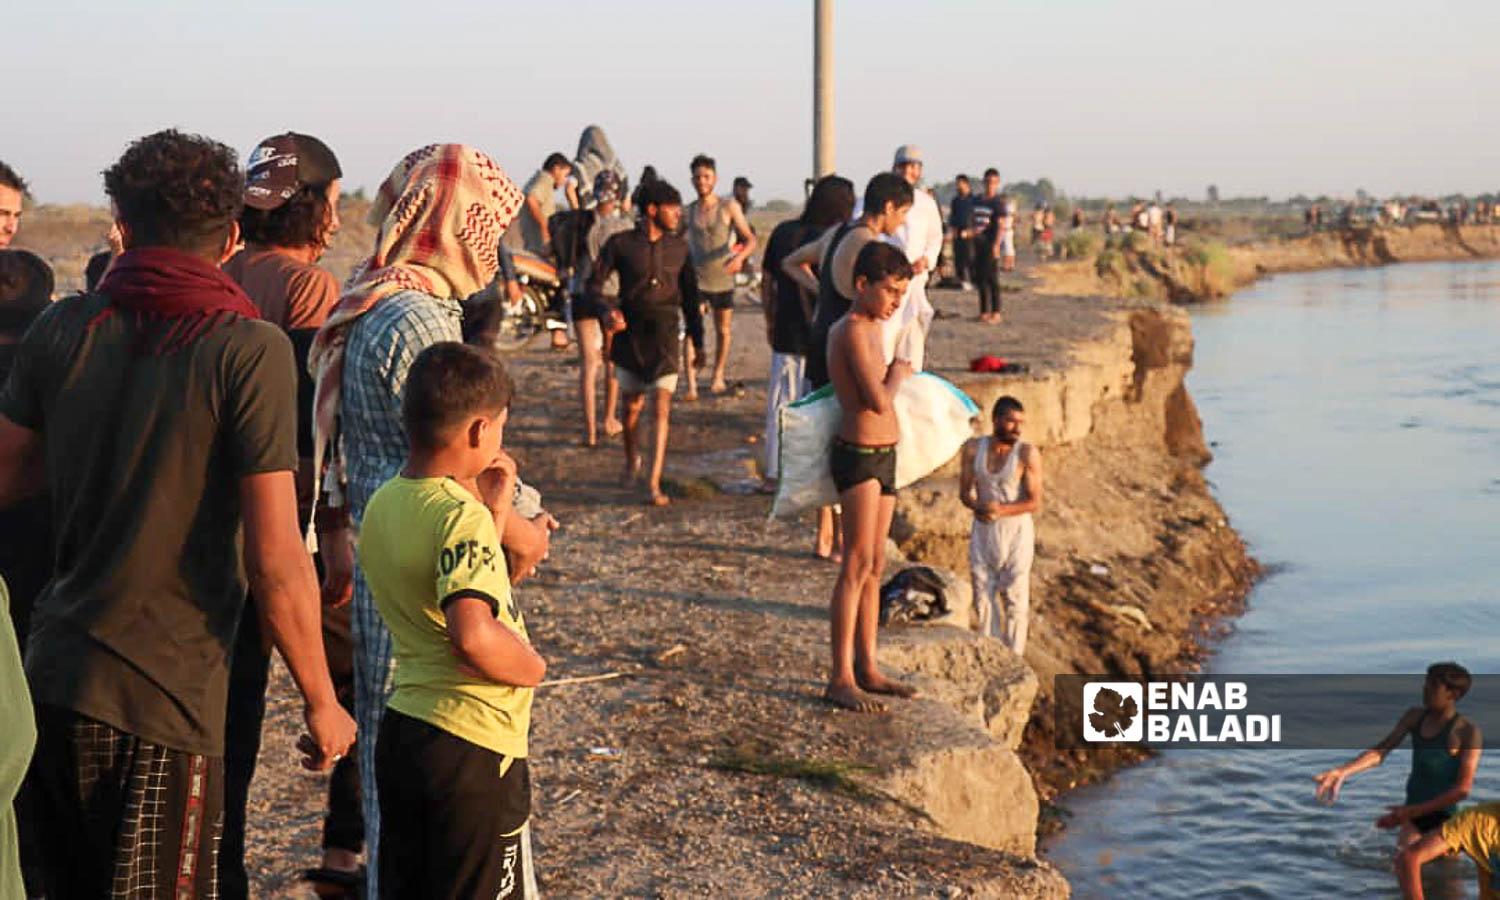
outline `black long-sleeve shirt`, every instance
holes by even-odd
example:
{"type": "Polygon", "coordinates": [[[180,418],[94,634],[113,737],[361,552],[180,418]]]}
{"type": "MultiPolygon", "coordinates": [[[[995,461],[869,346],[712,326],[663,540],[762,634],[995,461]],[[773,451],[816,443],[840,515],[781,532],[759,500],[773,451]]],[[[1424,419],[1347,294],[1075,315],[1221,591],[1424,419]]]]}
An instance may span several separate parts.
{"type": "MultiPolygon", "coordinates": [[[[647,381],[676,372],[680,346],[678,334],[679,313],[685,320],[689,335],[702,336],[702,315],[697,296],[697,284],[687,242],[679,236],[667,234],[651,242],[643,225],[633,230],[613,235],[604,245],[585,285],[587,296],[622,311],[626,329],[614,338],[611,355],[613,362],[647,381]],[[602,288],[612,272],[619,275],[618,298],[605,298],[602,288]]],[[[701,337],[695,337],[694,344],[700,346],[701,337]]]]}

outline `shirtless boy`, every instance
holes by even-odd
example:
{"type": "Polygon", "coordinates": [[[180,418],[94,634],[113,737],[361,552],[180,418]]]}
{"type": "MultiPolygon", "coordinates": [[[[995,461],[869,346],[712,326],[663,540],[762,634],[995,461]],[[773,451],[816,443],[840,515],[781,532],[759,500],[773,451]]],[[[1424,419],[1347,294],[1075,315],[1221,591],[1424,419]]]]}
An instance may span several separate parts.
{"type": "MultiPolygon", "coordinates": [[[[830,227],[817,239],[791,252],[782,261],[782,272],[816,298],[807,344],[805,376],[811,391],[829,384],[827,347],[830,328],[850,309],[854,301],[854,268],[860,252],[869,242],[893,235],[902,225],[914,201],[914,189],[905,179],[891,172],[882,172],[871,178],[864,191],[863,212],[859,220],[830,227]]],[[[833,506],[820,509],[815,551],[818,556],[834,562],[842,561],[835,540],[840,528],[833,506]]]]}
{"type": "Polygon", "coordinates": [[[898,310],[913,272],[903,252],[889,244],[871,242],[862,248],[854,266],[854,304],[833,326],[828,336],[827,361],[831,380],[843,410],[839,433],[832,449],[830,467],[843,509],[844,553],[830,608],[832,663],[825,699],[840,707],[861,712],[879,712],[886,707],[870,694],[912,697],[916,689],[881,675],[876,660],[880,576],[884,566],[884,547],[894,510],[898,423],[893,400],[900,383],[913,372],[908,360],[884,363],[881,340],[882,324],[898,310]]]}
{"type": "Polygon", "coordinates": [[[1410,734],[1413,748],[1412,772],[1407,779],[1405,805],[1393,806],[1374,823],[1381,828],[1398,828],[1397,849],[1404,850],[1442,828],[1457,810],[1457,804],[1469,796],[1482,751],[1482,737],[1477,725],[1457,712],[1456,704],[1471,686],[1471,674],[1457,663],[1445,662],[1429,666],[1423,689],[1423,706],[1409,708],[1383,740],[1348,763],[1314,775],[1319,800],[1332,804],[1348,776],[1380,765],[1388,754],[1410,734]]]}

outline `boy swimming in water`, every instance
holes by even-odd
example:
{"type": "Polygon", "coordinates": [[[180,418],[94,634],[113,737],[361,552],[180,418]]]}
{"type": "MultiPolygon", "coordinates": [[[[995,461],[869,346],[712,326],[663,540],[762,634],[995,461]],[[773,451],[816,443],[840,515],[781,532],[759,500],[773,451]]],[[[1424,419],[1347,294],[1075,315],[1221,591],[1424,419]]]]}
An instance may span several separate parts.
{"type": "Polygon", "coordinates": [[[1407,781],[1405,805],[1392,806],[1375,823],[1380,828],[1399,828],[1397,846],[1402,852],[1443,827],[1470,792],[1482,750],[1482,737],[1476,724],[1456,712],[1456,702],[1465,695],[1473,681],[1469,672],[1457,663],[1445,662],[1429,666],[1423,689],[1423,706],[1408,709],[1381,743],[1357,756],[1352,762],[1314,775],[1319,800],[1330,804],[1336,800],[1344,781],[1355,773],[1379,766],[1388,754],[1410,734],[1413,748],[1413,766],[1407,781]]]}
{"type": "Polygon", "coordinates": [[[886,243],[870,242],[859,252],[854,269],[855,300],[849,311],[830,328],[827,351],[828,370],[843,411],[839,432],[831,453],[830,468],[843,510],[844,554],[831,605],[832,670],[824,698],[838,706],[860,712],[881,712],[885,707],[871,693],[908,697],[915,694],[913,687],[889,679],[879,671],[875,657],[879,607],[879,581],[884,565],[884,547],[894,512],[898,423],[893,401],[899,385],[913,372],[909,361],[900,359],[884,364],[881,341],[882,323],[897,311],[913,273],[902,251],[886,243]]]}

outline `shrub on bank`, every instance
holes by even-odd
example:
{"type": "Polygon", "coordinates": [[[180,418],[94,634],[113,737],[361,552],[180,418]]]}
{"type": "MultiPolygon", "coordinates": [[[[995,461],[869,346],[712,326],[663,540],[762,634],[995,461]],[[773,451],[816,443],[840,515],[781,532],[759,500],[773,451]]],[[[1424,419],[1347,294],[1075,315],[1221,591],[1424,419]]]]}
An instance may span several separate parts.
{"type": "Polygon", "coordinates": [[[1091,231],[1083,230],[1075,230],[1064,237],[1061,243],[1062,255],[1064,259],[1086,259],[1092,257],[1099,252],[1103,244],[1102,236],[1091,231]]]}
{"type": "Polygon", "coordinates": [[[1120,250],[1108,248],[1099,252],[1095,262],[1096,272],[1101,279],[1122,279],[1128,271],[1128,266],[1124,255],[1120,250]]]}

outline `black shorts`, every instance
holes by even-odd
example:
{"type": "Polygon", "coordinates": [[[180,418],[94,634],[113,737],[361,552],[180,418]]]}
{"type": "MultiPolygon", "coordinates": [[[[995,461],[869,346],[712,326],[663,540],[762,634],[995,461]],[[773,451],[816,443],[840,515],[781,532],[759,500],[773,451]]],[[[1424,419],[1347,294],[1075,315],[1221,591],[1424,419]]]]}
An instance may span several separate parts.
{"type": "Polygon", "coordinates": [[[896,450],[894,445],[870,447],[851,443],[841,439],[835,439],[831,452],[830,467],[835,486],[840,494],[864,482],[873,479],[879,483],[881,496],[895,496],[896,450]]]}
{"type": "Polygon", "coordinates": [[[1442,810],[1424,815],[1411,820],[1413,827],[1421,834],[1425,835],[1440,827],[1453,816],[1453,812],[1449,810],[1442,810]]]}
{"type": "Polygon", "coordinates": [[[571,312],[573,320],[593,319],[598,320],[604,318],[610,308],[607,304],[595,298],[584,296],[573,296],[572,301],[571,312]]]}
{"type": "Polygon", "coordinates": [[[723,310],[732,309],[734,305],[734,292],[732,289],[728,291],[714,292],[699,291],[699,301],[706,304],[715,310],[723,310]]]}
{"type": "Polygon", "coordinates": [[[502,774],[507,758],[462,739],[425,722],[388,708],[383,717],[376,749],[376,772],[381,816],[379,878],[382,897],[441,900],[479,897],[509,900],[528,897],[528,885],[533,883],[528,836],[523,829],[530,815],[529,773],[526,758],[512,758],[502,774]]]}

